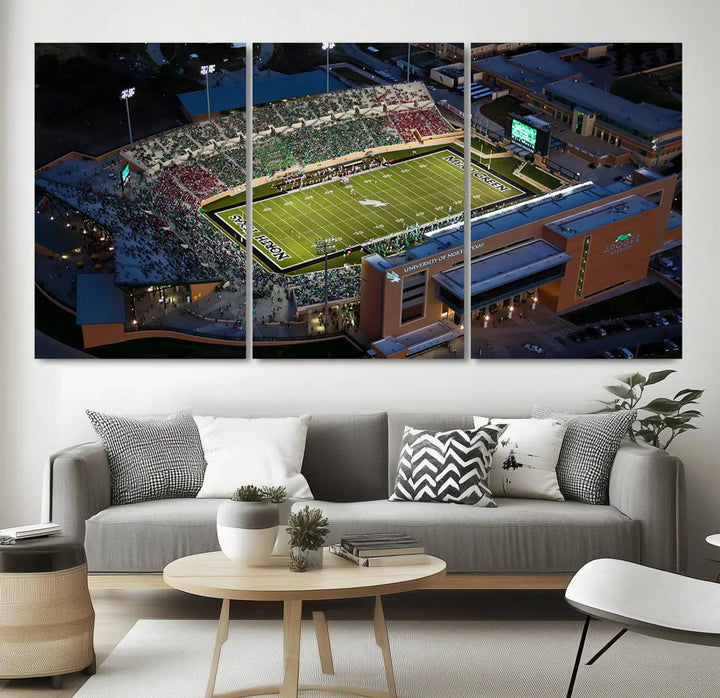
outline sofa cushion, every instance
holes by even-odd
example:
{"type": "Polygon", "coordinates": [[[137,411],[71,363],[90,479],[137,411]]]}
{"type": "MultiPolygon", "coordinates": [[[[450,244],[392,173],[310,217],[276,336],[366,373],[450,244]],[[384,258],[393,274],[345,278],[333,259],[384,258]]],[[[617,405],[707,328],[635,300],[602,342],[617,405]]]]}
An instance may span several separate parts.
{"type": "Polygon", "coordinates": [[[338,502],[372,500],[387,497],[387,413],[363,415],[314,414],[308,428],[302,471],[308,482],[315,498],[338,502]]]}
{"type": "Polygon", "coordinates": [[[301,471],[310,414],[299,417],[271,418],[258,418],[252,419],[228,417],[194,416],[207,462],[205,474],[198,498],[230,498],[238,488],[244,485],[285,487],[289,498],[312,498],[313,495],[301,471]]]}
{"type": "Polygon", "coordinates": [[[405,427],[396,480],[390,499],[394,501],[415,501],[446,502],[479,506],[495,507],[487,482],[487,475],[495,446],[502,428],[491,425],[486,425],[472,430],[454,429],[443,431],[421,430],[409,426],[405,427]]]}
{"type": "Polygon", "coordinates": [[[314,503],[329,519],[330,531],[325,544],[338,544],[342,535],[387,531],[408,533],[424,545],[427,552],[446,560],[449,573],[573,573],[593,558],[608,557],[638,562],[640,553],[639,538],[640,523],[630,519],[611,506],[591,505],[572,501],[560,502],[545,500],[502,498],[497,500],[497,508],[465,507],[442,503],[373,501],[341,504],[319,501],[314,503]]]}
{"type": "Polygon", "coordinates": [[[164,418],[144,418],[107,415],[86,409],[91,424],[100,437],[107,452],[111,478],[112,503],[118,505],[165,498],[195,497],[201,486],[205,469],[205,460],[198,430],[189,411],[182,411],[164,418]]]}
{"type": "Polygon", "coordinates": [[[417,429],[440,431],[444,431],[457,428],[464,429],[473,429],[473,416],[465,414],[433,414],[411,413],[387,414],[388,441],[387,452],[387,459],[384,467],[386,472],[385,492],[381,497],[387,497],[392,493],[397,474],[399,459],[405,426],[410,426],[417,429]]]}
{"type": "Polygon", "coordinates": [[[565,500],[559,488],[556,470],[558,459],[567,425],[565,421],[557,419],[491,419],[475,416],[474,420],[476,428],[489,423],[506,427],[505,428],[492,455],[491,465],[488,476],[488,485],[494,497],[508,496],[522,498],[548,499],[558,501],[565,500]]]}
{"type": "Polygon", "coordinates": [[[535,405],[532,410],[532,418],[557,418],[568,422],[557,465],[558,482],[562,493],[566,498],[593,504],[607,504],[609,500],[609,485],[611,469],[622,438],[627,435],[629,427],[636,418],[637,410],[622,410],[614,413],[573,415],[555,411],[551,408],[541,405],[535,405]]]}
{"type": "Polygon", "coordinates": [[[108,507],[86,521],[85,543],[89,572],[131,572],[142,573],[161,572],[168,563],[180,557],[219,549],[216,531],[216,511],[224,499],[190,499],[170,499],[108,507]]]}

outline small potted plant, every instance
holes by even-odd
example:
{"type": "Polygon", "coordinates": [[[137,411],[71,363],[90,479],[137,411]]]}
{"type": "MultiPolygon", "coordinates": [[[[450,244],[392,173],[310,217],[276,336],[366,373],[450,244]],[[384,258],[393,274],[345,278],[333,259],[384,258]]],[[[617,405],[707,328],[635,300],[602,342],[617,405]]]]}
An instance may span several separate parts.
{"type": "Polygon", "coordinates": [[[287,530],[291,550],[290,559],[290,570],[298,572],[302,572],[308,569],[316,569],[322,567],[322,546],[329,531],[328,526],[328,519],[324,517],[321,509],[306,507],[290,515],[287,530]]]}
{"type": "Polygon", "coordinates": [[[238,488],[232,498],[223,502],[218,509],[217,518],[217,534],[221,549],[227,557],[236,562],[250,566],[263,565],[272,553],[276,540],[279,521],[278,504],[271,497],[278,499],[280,488],[259,488],[253,485],[246,485],[238,488]]]}
{"type": "Polygon", "coordinates": [[[276,539],[272,554],[280,556],[288,556],[290,552],[289,539],[286,530],[290,514],[291,502],[287,497],[287,492],[285,486],[267,486],[262,488],[262,492],[269,501],[277,505],[278,510],[279,524],[277,528],[276,539]]]}

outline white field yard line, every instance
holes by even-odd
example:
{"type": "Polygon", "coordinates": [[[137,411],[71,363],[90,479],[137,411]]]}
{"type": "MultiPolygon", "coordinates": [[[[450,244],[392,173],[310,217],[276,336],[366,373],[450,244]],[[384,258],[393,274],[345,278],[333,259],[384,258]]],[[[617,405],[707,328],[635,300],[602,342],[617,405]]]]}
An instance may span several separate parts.
{"type": "MultiPolygon", "coordinates": [[[[462,169],[448,163],[444,158],[452,151],[443,150],[390,166],[352,175],[349,187],[341,186],[337,181],[320,183],[255,204],[255,228],[293,256],[282,267],[318,258],[313,243],[308,243],[306,231],[313,230],[313,238],[329,235],[338,239],[339,249],[363,244],[401,232],[415,222],[426,223],[438,218],[440,213],[447,213],[448,200],[454,202],[456,183],[462,181],[462,169]],[[390,207],[374,208],[356,204],[363,197],[386,201],[390,207]],[[413,178],[434,184],[435,195],[413,184],[413,178]],[[346,221],[350,218],[363,227],[349,231],[346,221]],[[347,193],[352,186],[358,193],[356,198],[347,193]],[[402,178],[392,177],[405,169],[409,169],[402,178]],[[300,240],[290,231],[290,227],[300,232],[300,240]],[[417,221],[416,214],[421,212],[423,218],[417,221]],[[405,223],[398,223],[398,216],[405,223]]],[[[483,204],[496,202],[508,197],[473,178],[474,189],[481,188],[481,193],[474,192],[474,202],[479,198],[483,204]]],[[[222,212],[227,224],[237,228],[225,215],[236,212],[244,216],[244,205],[222,212]]],[[[499,175],[499,179],[517,195],[522,192],[499,175]]],[[[474,171],[487,172],[473,167],[474,171]]],[[[462,196],[462,184],[458,195],[462,196]]]]}
{"type": "MultiPolygon", "coordinates": [[[[448,200],[453,201],[458,197],[454,190],[457,185],[441,175],[436,176],[438,163],[433,163],[430,167],[421,169],[419,173],[425,182],[429,181],[435,183],[434,190],[439,193],[439,197],[432,195],[427,188],[421,188],[413,185],[411,176],[404,176],[412,173],[412,167],[405,173],[404,168],[398,172],[404,175],[400,182],[389,178],[383,181],[382,185],[383,189],[402,193],[401,197],[407,204],[401,207],[403,215],[412,217],[422,210],[423,214],[429,207],[431,218],[437,217],[434,212],[441,208],[443,212],[447,212],[448,200]],[[404,194],[409,189],[414,196],[409,197],[404,194]]],[[[459,195],[462,199],[462,178],[458,177],[459,195]]],[[[409,165],[412,163],[403,163],[400,165],[409,165]]]]}

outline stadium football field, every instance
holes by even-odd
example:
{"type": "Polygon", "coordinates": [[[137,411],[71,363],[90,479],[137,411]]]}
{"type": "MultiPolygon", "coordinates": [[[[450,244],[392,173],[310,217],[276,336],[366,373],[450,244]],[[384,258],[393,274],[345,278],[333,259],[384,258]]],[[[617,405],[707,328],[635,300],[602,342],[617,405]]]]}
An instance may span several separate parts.
{"type": "MultiPolygon", "coordinates": [[[[253,209],[253,246],[256,254],[272,271],[291,272],[313,264],[322,258],[316,250],[315,244],[318,239],[330,237],[335,241],[336,256],[374,241],[400,233],[416,224],[422,225],[463,212],[463,158],[453,151],[444,149],[352,175],[345,183],[335,180],[276,195],[255,201],[253,209]]],[[[526,196],[527,192],[495,173],[473,164],[472,191],[473,209],[526,196]]],[[[217,227],[244,244],[245,218],[245,204],[236,204],[225,207],[218,201],[219,207],[206,213],[217,227]]]]}

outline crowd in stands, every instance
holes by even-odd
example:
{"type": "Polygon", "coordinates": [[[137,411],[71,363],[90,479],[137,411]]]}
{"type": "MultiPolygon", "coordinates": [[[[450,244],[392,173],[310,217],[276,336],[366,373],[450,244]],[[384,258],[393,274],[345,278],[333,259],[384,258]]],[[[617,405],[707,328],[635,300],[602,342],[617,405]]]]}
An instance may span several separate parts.
{"type": "Polygon", "coordinates": [[[198,200],[202,200],[225,190],[229,187],[223,184],[216,176],[199,165],[195,164],[184,164],[179,166],[173,166],[165,170],[162,175],[166,177],[172,177],[185,189],[194,194],[198,200]]]}
{"type": "Polygon", "coordinates": [[[374,252],[386,257],[401,251],[425,241],[425,235],[418,227],[404,232],[398,235],[371,244],[364,247],[369,251],[374,252]]]}
{"type": "MultiPolygon", "coordinates": [[[[116,277],[120,284],[147,284],[212,280],[228,281],[241,288],[244,278],[245,250],[212,226],[197,210],[200,201],[244,182],[246,153],[244,140],[245,114],[237,112],[208,121],[180,127],[135,143],[127,152],[145,171],[134,171],[122,197],[118,180],[108,180],[108,162],[92,170],[93,164],[82,165],[88,171],[49,170],[36,178],[40,188],[78,209],[113,233],[116,277]]],[[[330,160],[346,154],[409,141],[414,128],[424,135],[452,130],[434,108],[418,109],[417,104],[431,99],[423,83],[403,85],[348,89],[256,107],[255,113],[256,128],[286,125],[334,115],[333,119],[278,134],[268,134],[254,142],[254,176],[330,160]],[[358,114],[378,105],[388,107],[381,115],[376,108],[371,114],[358,114]]],[[[271,273],[256,265],[253,282],[257,295],[279,287],[293,292],[300,306],[324,301],[324,273],[310,273],[290,277],[271,273]]],[[[329,270],[329,300],[360,296],[360,266],[329,270]]],[[[411,239],[408,233],[385,243],[380,252],[386,255],[422,240],[421,233],[411,239]]],[[[112,164],[113,172],[121,169],[118,157],[112,164]]]]}
{"type": "Polygon", "coordinates": [[[392,113],[389,118],[405,143],[415,141],[415,129],[422,136],[428,136],[436,134],[448,133],[454,130],[450,124],[442,118],[435,108],[431,108],[418,110],[409,110],[392,113]]]}

